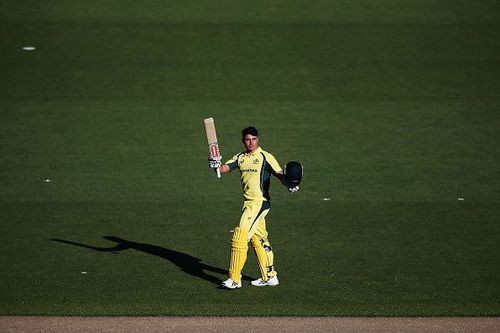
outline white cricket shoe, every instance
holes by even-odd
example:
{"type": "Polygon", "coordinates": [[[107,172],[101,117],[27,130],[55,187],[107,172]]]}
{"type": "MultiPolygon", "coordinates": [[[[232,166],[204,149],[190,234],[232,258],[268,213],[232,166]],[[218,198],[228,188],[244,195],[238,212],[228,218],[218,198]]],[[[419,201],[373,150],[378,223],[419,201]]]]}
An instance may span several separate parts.
{"type": "Polygon", "coordinates": [[[241,282],[238,283],[234,281],[230,278],[229,277],[226,281],[222,282],[222,287],[228,289],[237,289],[242,287],[242,286],[241,282]]]}
{"type": "Polygon", "coordinates": [[[261,278],[258,279],[251,282],[252,285],[255,286],[259,287],[268,286],[277,286],[279,283],[277,276],[271,276],[273,277],[269,277],[268,281],[265,281],[261,278]]]}

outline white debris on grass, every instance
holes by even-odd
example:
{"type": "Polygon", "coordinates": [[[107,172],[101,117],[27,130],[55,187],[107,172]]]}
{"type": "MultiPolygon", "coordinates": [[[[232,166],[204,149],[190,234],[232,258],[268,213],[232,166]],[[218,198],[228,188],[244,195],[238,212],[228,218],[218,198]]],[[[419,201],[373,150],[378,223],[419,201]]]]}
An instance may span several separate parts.
{"type": "Polygon", "coordinates": [[[24,46],[22,49],[26,51],[33,51],[37,49],[33,46],[24,46]]]}
{"type": "Polygon", "coordinates": [[[330,201],[331,199],[332,198],[325,197],[323,198],[321,198],[321,200],[326,201],[330,201]]]}
{"type": "Polygon", "coordinates": [[[463,197],[459,197],[458,200],[460,201],[464,201],[464,198],[463,197]]]}

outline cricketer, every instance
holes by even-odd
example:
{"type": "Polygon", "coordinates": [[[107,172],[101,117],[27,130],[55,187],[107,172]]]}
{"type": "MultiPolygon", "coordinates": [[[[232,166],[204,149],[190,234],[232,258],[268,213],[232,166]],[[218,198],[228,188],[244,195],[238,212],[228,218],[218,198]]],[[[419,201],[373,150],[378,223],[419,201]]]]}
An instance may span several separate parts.
{"type": "Polygon", "coordinates": [[[242,185],[244,201],[239,225],[235,227],[231,242],[231,250],[229,270],[229,278],[222,283],[222,288],[233,289],[241,288],[241,273],[247,258],[248,244],[250,242],[256,254],[262,278],[250,282],[254,286],[275,286],[279,284],[277,273],[274,267],[274,255],[268,237],[265,218],[269,212],[271,206],[269,192],[271,176],[275,176],[287,187],[291,194],[299,191],[299,186],[293,186],[285,177],[282,169],[274,156],[261,148],[258,130],[254,127],[248,127],[242,130],[242,140],[245,150],[239,153],[222,165],[221,159],[209,158],[209,166],[224,175],[238,168],[242,185]]]}

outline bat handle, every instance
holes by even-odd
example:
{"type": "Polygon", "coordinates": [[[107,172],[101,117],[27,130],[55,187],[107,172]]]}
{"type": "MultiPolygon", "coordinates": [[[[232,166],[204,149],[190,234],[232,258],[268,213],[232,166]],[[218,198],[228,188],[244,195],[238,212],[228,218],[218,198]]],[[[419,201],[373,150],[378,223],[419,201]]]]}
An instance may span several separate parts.
{"type": "Polygon", "coordinates": [[[217,175],[217,178],[221,178],[221,174],[219,169],[218,167],[216,171],[217,175]]]}

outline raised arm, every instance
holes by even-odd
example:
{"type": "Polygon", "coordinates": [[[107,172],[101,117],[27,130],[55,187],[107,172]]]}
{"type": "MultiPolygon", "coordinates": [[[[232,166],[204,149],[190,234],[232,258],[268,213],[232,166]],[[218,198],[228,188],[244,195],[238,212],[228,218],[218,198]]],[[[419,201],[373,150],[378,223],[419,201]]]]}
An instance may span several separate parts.
{"type": "Polygon", "coordinates": [[[231,171],[230,167],[226,164],[224,164],[220,166],[219,169],[220,174],[225,174],[230,172],[231,171]]]}

